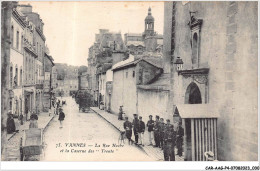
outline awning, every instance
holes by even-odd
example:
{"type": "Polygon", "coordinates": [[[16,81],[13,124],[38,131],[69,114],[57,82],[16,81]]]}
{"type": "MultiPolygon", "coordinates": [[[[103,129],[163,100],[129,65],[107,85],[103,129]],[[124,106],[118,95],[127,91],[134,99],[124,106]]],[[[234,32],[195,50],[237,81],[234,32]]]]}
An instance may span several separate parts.
{"type": "Polygon", "coordinates": [[[187,118],[215,118],[219,117],[219,113],[217,111],[215,107],[215,105],[209,104],[177,104],[179,105],[174,105],[174,113],[180,114],[179,115],[180,117],[184,119],[187,118]]]}

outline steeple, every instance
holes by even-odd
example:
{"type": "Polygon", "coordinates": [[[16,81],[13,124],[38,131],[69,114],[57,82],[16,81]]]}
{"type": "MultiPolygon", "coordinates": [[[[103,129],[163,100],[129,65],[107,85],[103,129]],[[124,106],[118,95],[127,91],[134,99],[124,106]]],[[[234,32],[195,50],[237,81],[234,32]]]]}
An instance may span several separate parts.
{"type": "Polygon", "coordinates": [[[144,32],[145,36],[153,35],[154,33],[154,17],[153,17],[151,12],[151,8],[149,6],[148,13],[148,14],[145,19],[145,30],[144,32]]]}

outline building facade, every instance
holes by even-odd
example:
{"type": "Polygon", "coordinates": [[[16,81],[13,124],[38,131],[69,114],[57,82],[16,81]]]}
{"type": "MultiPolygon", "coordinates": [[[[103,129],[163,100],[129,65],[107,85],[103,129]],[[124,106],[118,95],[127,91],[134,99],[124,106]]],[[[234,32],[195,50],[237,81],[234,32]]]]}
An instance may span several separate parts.
{"type": "Polygon", "coordinates": [[[22,15],[18,10],[14,9],[12,13],[11,20],[11,39],[10,60],[10,90],[11,88],[14,94],[14,97],[10,99],[10,108],[9,108],[15,116],[17,116],[23,113],[23,100],[24,102],[23,93],[23,89],[22,91],[23,83],[24,62],[23,52],[24,54],[23,42],[26,26],[25,22],[22,19],[22,15]]]}
{"type": "MultiPolygon", "coordinates": [[[[165,2],[165,28],[164,49],[165,71],[171,71],[172,66],[173,86],[173,105],[179,110],[178,114],[182,117],[183,124],[185,131],[186,144],[183,144],[186,148],[185,154],[186,160],[205,160],[202,152],[211,151],[215,154],[215,159],[229,161],[250,161],[258,159],[257,146],[258,142],[257,117],[257,94],[252,90],[257,90],[257,11],[257,2],[190,2],[186,3],[178,2],[165,2]],[[191,110],[195,105],[197,111],[201,111],[204,116],[198,114],[196,118],[187,117],[187,111],[191,110]],[[175,61],[178,56],[183,60],[183,66],[179,70],[172,60],[175,61]],[[210,128],[212,132],[209,135],[213,138],[208,142],[207,134],[210,128]],[[195,137],[201,137],[206,141],[200,141],[195,137]],[[216,114],[218,115],[217,120],[211,117],[216,114]],[[199,130],[207,130],[200,134],[199,130]],[[214,110],[211,108],[214,103],[214,110]]],[[[177,111],[168,114],[172,115],[177,111]]]]}

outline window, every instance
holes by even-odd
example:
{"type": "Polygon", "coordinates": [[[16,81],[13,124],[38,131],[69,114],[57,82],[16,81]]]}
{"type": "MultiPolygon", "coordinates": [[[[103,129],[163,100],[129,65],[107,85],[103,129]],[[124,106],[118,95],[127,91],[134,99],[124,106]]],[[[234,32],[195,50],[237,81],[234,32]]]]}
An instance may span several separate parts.
{"type": "Polygon", "coordinates": [[[126,78],[128,78],[128,71],[126,71],[126,78]]]}
{"type": "Polygon", "coordinates": [[[12,85],[13,81],[13,67],[11,65],[10,70],[10,88],[12,88],[13,84],[12,85]]]}
{"type": "Polygon", "coordinates": [[[21,37],[21,52],[23,52],[23,34],[21,37]]]}
{"type": "Polygon", "coordinates": [[[22,69],[20,69],[20,86],[22,86],[22,69]]]}
{"type": "Polygon", "coordinates": [[[19,31],[17,31],[16,40],[16,48],[19,49],[19,31]]]}
{"type": "Polygon", "coordinates": [[[135,77],[135,71],[133,71],[133,77],[135,77]]]}
{"type": "Polygon", "coordinates": [[[192,47],[192,63],[193,65],[197,63],[198,53],[198,37],[196,32],[193,36],[192,47]]]}
{"type": "Polygon", "coordinates": [[[13,37],[14,39],[14,28],[15,27],[11,26],[11,32],[10,36],[11,46],[13,47],[14,46],[13,41],[14,43],[13,37]]]}
{"type": "Polygon", "coordinates": [[[15,72],[14,81],[14,85],[15,87],[18,86],[18,69],[16,65],[15,72]]]}

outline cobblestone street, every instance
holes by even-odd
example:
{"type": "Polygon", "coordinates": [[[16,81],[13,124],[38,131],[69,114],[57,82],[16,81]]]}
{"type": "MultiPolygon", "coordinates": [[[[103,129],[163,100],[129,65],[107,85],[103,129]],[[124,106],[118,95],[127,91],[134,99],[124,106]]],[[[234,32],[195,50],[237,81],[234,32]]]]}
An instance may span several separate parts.
{"type": "Polygon", "coordinates": [[[63,107],[66,116],[63,124],[63,128],[59,128],[60,124],[57,117],[54,118],[47,129],[45,133],[44,140],[47,145],[45,151],[45,161],[153,161],[157,159],[150,157],[136,146],[134,145],[131,146],[127,145],[127,139],[123,147],[115,147],[111,146],[114,144],[118,145],[119,132],[102,118],[94,113],[79,113],[77,103],[70,97],[66,99],[67,105],[63,107]],[[85,143],[84,147],[71,147],[71,144],[65,144],[67,143],[85,143]],[[70,150],[68,153],[59,152],[64,149],[70,150]],[[99,147],[95,147],[96,144],[101,146],[99,147]],[[104,144],[109,145],[104,148],[104,144]],[[89,149],[93,150],[91,153],[89,149]]]}

